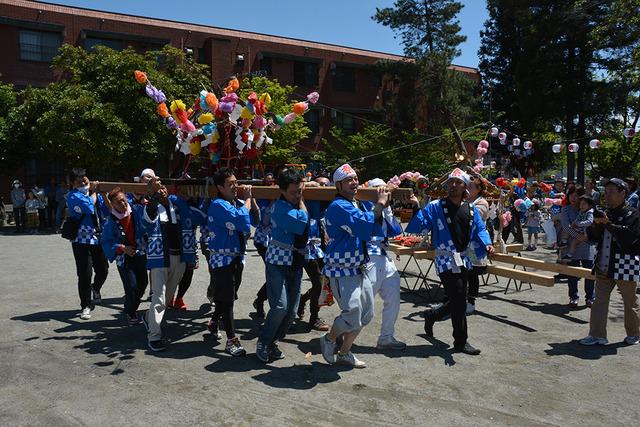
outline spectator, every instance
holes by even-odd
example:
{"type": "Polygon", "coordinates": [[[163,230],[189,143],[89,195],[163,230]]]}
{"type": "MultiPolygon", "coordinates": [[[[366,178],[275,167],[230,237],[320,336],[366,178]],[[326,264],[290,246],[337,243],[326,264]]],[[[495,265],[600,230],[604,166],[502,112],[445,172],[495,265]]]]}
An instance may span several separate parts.
{"type": "MultiPolygon", "coordinates": [[[[561,233],[568,237],[569,245],[580,233],[575,230],[571,226],[580,214],[580,197],[584,195],[584,188],[580,186],[574,186],[569,189],[567,193],[568,204],[562,208],[560,221],[561,223],[561,233]]],[[[575,246],[575,250],[568,265],[573,266],[581,266],[587,268],[592,268],[595,252],[594,247],[583,239],[578,239],[579,243],[575,246]]],[[[574,308],[578,307],[579,301],[578,282],[578,278],[574,276],[568,276],[569,307],[574,308]]],[[[594,284],[593,280],[585,279],[585,290],[586,306],[591,307],[595,298],[594,291],[594,284]]]]}
{"type": "Polygon", "coordinates": [[[535,198],[528,213],[526,223],[528,234],[528,245],[526,249],[528,251],[535,251],[537,248],[538,235],[541,221],[542,217],[541,217],[539,201],[535,198]]]}
{"type": "Polygon", "coordinates": [[[600,196],[601,198],[600,192],[595,188],[597,188],[595,180],[591,178],[587,178],[585,181],[585,195],[590,197],[593,201],[595,207],[600,205],[600,196]]]}
{"type": "Polygon", "coordinates": [[[38,200],[34,195],[33,191],[29,191],[25,204],[26,212],[26,229],[29,233],[34,234],[37,232],[38,225],[39,223],[38,212],[40,204],[38,200]]]}
{"type": "Polygon", "coordinates": [[[596,243],[598,250],[593,272],[596,276],[596,292],[597,298],[591,310],[589,335],[579,342],[583,345],[604,345],[608,344],[606,327],[611,290],[617,285],[624,304],[624,324],[627,336],[624,340],[624,344],[631,345],[638,344],[640,332],[639,302],[636,293],[637,283],[640,279],[640,213],[625,202],[625,198],[629,190],[628,184],[621,179],[613,178],[605,185],[604,196],[607,207],[606,212],[597,212],[594,216],[594,224],[587,228],[587,236],[582,238],[596,243]]]}
{"type": "Polygon", "coordinates": [[[637,188],[637,183],[635,178],[630,177],[625,179],[629,189],[628,195],[626,200],[630,207],[635,209],[639,209],[639,205],[640,199],[637,188]]]}
{"type": "Polygon", "coordinates": [[[47,200],[47,204],[46,217],[47,218],[46,225],[49,228],[54,228],[56,224],[56,218],[57,206],[56,195],[57,189],[59,185],[55,178],[51,178],[50,183],[44,186],[45,196],[47,200]]]}
{"type": "Polygon", "coordinates": [[[46,228],[47,218],[47,198],[43,189],[36,184],[32,190],[35,196],[39,203],[38,210],[39,226],[40,230],[44,230],[46,228]]]}
{"type": "Polygon", "coordinates": [[[59,185],[56,189],[55,195],[56,207],[55,222],[56,228],[58,233],[60,233],[60,229],[63,220],[65,216],[65,212],[67,203],[67,196],[69,192],[69,187],[68,183],[64,185],[59,185]]]}
{"type": "Polygon", "coordinates": [[[25,227],[26,215],[26,211],[25,207],[26,197],[25,192],[20,181],[16,179],[13,182],[13,188],[11,191],[11,200],[12,202],[14,219],[16,227],[16,233],[20,233],[24,232],[25,227]]]}

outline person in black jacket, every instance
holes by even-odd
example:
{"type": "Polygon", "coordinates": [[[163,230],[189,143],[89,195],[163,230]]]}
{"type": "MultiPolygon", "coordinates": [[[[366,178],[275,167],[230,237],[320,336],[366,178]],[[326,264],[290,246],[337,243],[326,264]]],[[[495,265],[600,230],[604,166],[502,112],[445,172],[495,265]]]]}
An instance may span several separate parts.
{"type": "Polygon", "coordinates": [[[629,190],[627,183],[621,179],[613,178],[605,186],[604,197],[607,207],[605,212],[598,211],[594,213],[594,224],[586,229],[586,235],[582,239],[588,239],[598,245],[593,272],[596,276],[596,299],[591,311],[589,335],[579,342],[583,345],[604,345],[608,344],[606,328],[610,295],[616,285],[622,297],[624,305],[624,322],[627,335],[624,341],[629,345],[638,344],[640,339],[640,311],[636,287],[640,277],[640,214],[638,210],[629,206],[625,199],[629,190]]]}

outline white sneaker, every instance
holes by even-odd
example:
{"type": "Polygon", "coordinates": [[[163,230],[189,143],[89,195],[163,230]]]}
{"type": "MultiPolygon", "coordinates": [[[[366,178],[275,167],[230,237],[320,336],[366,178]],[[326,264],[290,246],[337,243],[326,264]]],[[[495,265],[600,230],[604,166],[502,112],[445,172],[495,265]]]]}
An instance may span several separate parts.
{"type": "Polygon", "coordinates": [[[595,337],[589,335],[578,342],[582,345],[588,346],[599,345],[607,345],[609,341],[605,338],[601,338],[595,337]]]}
{"type": "Polygon", "coordinates": [[[91,311],[90,307],[86,306],[88,307],[83,308],[81,314],[80,313],[80,318],[84,320],[89,320],[91,317],[91,311]]]}
{"type": "Polygon", "coordinates": [[[475,310],[475,305],[467,302],[466,309],[466,315],[468,315],[472,314],[475,310]]]}
{"type": "Polygon", "coordinates": [[[636,336],[627,336],[626,338],[625,336],[624,342],[628,345],[635,345],[640,343],[640,337],[636,336]]]}
{"type": "Polygon", "coordinates": [[[346,355],[342,355],[338,352],[336,359],[336,364],[340,364],[350,366],[354,368],[358,368],[358,369],[366,367],[366,363],[361,361],[355,357],[350,350],[346,355]]]}
{"type": "Polygon", "coordinates": [[[377,349],[382,350],[396,350],[401,351],[406,349],[406,343],[399,341],[394,337],[390,337],[392,338],[382,340],[378,340],[377,345],[377,349]]]}
{"type": "Polygon", "coordinates": [[[329,334],[327,333],[320,338],[320,344],[321,350],[323,357],[327,363],[332,364],[336,363],[335,354],[336,343],[329,340],[328,337],[329,334]]]}

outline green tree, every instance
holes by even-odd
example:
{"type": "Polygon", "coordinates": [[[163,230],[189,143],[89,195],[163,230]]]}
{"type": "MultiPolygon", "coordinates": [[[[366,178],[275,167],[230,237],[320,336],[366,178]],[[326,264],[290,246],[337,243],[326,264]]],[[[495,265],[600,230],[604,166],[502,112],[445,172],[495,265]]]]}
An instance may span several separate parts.
{"type": "Polygon", "coordinates": [[[9,139],[10,141],[10,127],[8,122],[11,111],[15,108],[16,102],[16,94],[13,85],[0,83],[0,164],[9,164],[9,158],[12,154],[14,150],[10,150],[9,139]]]}
{"type": "Polygon", "coordinates": [[[460,54],[459,45],[466,40],[466,36],[461,35],[457,15],[463,6],[460,2],[452,0],[395,0],[393,7],[377,8],[373,19],[379,23],[389,27],[402,37],[405,55],[412,61],[395,65],[387,63],[385,71],[416,78],[405,83],[413,86],[414,90],[403,94],[403,98],[394,105],[417,105],[422,112],[415,114],[417,120],[426,122],[427,133],[438,134],[445,128],[451,129],[458,144],[458,149],[464,153],[464,145],[457,131],[456,125],[466,125],[473,116],[473,108],[477,103],[476,84],[461,73],[451,69],[452,60],[460,54]]]}

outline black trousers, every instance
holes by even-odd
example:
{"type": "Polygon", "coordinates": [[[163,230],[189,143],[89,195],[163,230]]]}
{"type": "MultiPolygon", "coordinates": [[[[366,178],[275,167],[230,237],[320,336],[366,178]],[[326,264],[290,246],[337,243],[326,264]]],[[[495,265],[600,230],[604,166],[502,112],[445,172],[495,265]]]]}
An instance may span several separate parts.
{"type": "Polygon", "coordinates": [[[450,314],[453,328],[454,347],[459,348],[464,346],[467,340],[467,327],[466,314],[467,292],[468,279],[469,271],[462,267],[460,273],[454,273],[450,271],[442,273],[439,276],[448,299],[446,303],[434,313],[435,320],[440,320],[450,314]]]}
{"type": "Polygon", "coordinates": [[[124,266],[119,266],[118,271],[120,275],[125,293],[124,312],[131,316],[135,316],[140,304],[142,298],[148,285],[148,277],[146,267],[146,256],[138,256],[130,257],[126,256],[126,261],[124,266]]]}
{"type": "Polygon", "coordinates": [[[14,216],[14,220],[16,227],[16,231],[18,232],[22,232],[25,230],[26,220],[26,210],[25,206],[20,208],[14,208],[13,212],[14,216]]]}
{"type": "Polygon", "coordinates": [[[191,285],[193,277],[194,272],[194,268],[187,267],[178,285],[178,289],[176,299],[182,299],[191,285]]]}
{"type": "Polygon", "coordinates": [[[108,262],[104,254],[100,245],[94,245],[78,243],[72,243],[72,248],[76,265],[78,280],[78,291],[80,299],[81,308],[85,308],[91,304],[91,292],[92,288],[98,292],[106,280],[108,273],[108,262]],[[92,282],[92,275],[93,277],[93,285],[92,282]]]}
{"type": "Polygon", "coordinates": [[[321,293],[323,282],[323,276],[321,272],[324,266],[324,261],[321,259],[317,259],[313,260],[307,260],[305,263],[304,268],[311,282],[311,288],[300,297],[300,305],[303,307],[307,300],[310,302],[310,323],[314,323],[318,317],[319,309],[318,301],[321,293]]]}
{"type": "Polygon", "coordinates": [[[214,298],[216,307],[212,316],[213,321],[217,322],[222,319],[228,340],[235,337],[234,317],[233,311],[234,305],[234,300],[237,299],[237,291],[242,281],[243,265],[239,257],[236,257],[231,264],[226,266],[212,269],[212,279],[215,283],[214,298]]]}
{"type": "Polygon", "coordinates": [[[522,227],[520,220],[520,213],[515,209],[511,209],[512,219],[507,227],[503,228],[502,233],[502,238],[506,244],[509,234],[513,234],[514,238],[514,242],[520,243],[524,242],[522,227]]]}

